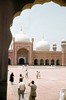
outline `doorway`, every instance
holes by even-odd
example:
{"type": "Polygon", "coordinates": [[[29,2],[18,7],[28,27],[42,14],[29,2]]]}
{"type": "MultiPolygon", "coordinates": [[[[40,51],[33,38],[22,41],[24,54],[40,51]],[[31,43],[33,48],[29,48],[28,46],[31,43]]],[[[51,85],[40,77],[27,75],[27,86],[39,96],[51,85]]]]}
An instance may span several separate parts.
{"type": "Polygon", "coordinates": [[[26,63],[26,57],[19,57],[18,60],[18,64],[21,65],[25,65],[26,63]]]}

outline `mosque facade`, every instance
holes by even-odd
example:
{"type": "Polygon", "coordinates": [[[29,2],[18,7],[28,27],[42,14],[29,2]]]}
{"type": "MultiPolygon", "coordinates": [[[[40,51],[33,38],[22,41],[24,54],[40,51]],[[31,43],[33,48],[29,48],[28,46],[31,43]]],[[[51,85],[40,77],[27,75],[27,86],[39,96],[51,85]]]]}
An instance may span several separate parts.
{"type": "Polygon", "coordinates": [[[46,66],[54,66],[52,65],[59,66],[66,66],[66,41],[64,40],[61,41],[61,46],[62,50],[61,51],[57,51],[57,45],[54,43],[52,47],[53,49],[53,51],[50,51],[50,44],[42,38],[42,40],[38,42],[36,46],[36,50],[33,50],[34,41],[33,37],[31,42],[29,38],[26,34],[21,33],[23,32],[18,32],[20,33],[16,35],[13,39],[12,47],[11,48],[8,53],[8,64],[11,65],[24,65],[28,64],[29,65],[34,65],[41,66],[39,65],[46,66]]]}

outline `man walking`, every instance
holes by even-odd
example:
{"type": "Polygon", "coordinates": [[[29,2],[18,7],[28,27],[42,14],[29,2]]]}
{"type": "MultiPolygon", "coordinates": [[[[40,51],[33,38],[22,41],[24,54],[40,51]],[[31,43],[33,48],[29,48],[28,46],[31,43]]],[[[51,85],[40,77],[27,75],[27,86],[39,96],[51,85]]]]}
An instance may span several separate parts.
{"type": "Polygon", "coordinates": [[[24,93],[26,88],[22,78],[21,78],[19,83],[18,86],[18,90],[19,100],[20,100],[21,95],[22,95],[22,99],[24,99],[24,93]]]}

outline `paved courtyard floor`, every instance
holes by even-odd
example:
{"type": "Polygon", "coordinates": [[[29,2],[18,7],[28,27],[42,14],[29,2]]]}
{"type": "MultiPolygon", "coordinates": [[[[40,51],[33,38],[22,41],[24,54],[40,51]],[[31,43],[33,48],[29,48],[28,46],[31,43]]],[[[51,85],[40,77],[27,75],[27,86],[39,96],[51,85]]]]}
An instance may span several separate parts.
{"type": "Polygon", "coordinates": [[[57,66],[59,67],[55,66],[37,66],[39,67],[35,66],[27,66],[29,67],[23,66],[9,66],[8,71],[8,83],[7,96],[7,100],[18,100],[18,90],[17,92],[18,88],[19,76],[20,73],[24,75],[22,76],[25,76],[25,71],[27,68],[29,75],[29,77],[28,78],[24,78],[25,86],[26,84],[25,99],[23,100],[28,100],[29,95],[30,91],[30,86],[29,88],[28,83],[32,80],[34,80],[36,85],[37,85],[37,95],[36,100],[59,100],[59,95],[60,91],[62,88],[66,88],[66,69],[65,67],[57,66]],[[9,77],[11,72],[15,73],[14,74],[14,83],[12,86],[11,83],[9,81],[9,77]],[[36,77],[36,71],[40,71],[40,74],[41,76],[38,80],[36,77]]]}

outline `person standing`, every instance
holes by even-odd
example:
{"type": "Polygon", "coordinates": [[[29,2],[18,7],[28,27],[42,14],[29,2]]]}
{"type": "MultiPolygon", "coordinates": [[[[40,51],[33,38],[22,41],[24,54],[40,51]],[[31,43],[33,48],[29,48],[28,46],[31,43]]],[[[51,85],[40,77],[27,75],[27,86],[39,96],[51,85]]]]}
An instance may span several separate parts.
{"type": "Polygon", "coordinates": [[[37,79],[40,78],[40,71],[37,71],[36,77],[37,79]]]}
{"type": "Polygon", "coordinates": [[[60,92],[59,100],[66,100],[66,89],[64,87],[60,92]]]}
{"type": "Polygon", "coordinates": [[[21,95],[22,95],[22,99],[24,99],[24,93],[26,88],[22,78],[20,78],[20,82],[18,84],[18,90],[19,100],[20,100],[21,95]]]}
{"type": "Polygon", "coordinates": [[[36,73],[37,71],[36,76],[37,80],[39,76],[39,72],[37,70],[36,73]]]}
{"type": "Polygon", "coordinates": [[[39,70],[38,75],[39,79],[41,77],[40,72],[39,70]]]}
{"type": "Polygon", "coordinates": [[[14,81],[14,76],[13,71],[10,75],[10,80],[12,86],[14,81]]]}
{"type": "Polygon", "coordinates": [[[36,97],[36,91],[37,87],[34,82],[33,80],[27,85],[31,87],[29,98],[29,100],[37,100],[35,99],[36,97]]]}
{"type": "Polygon", "coordinates": [[[23,81],[24,78],[22,74],[18,75],[20,76],[19,79],[19,83],[21,78],[23,81]]]}
{"type": "Polygon", "coordinates": [[[28,78],[28,70],[26,68],[25,73],[25,78],[28,78]]]}

